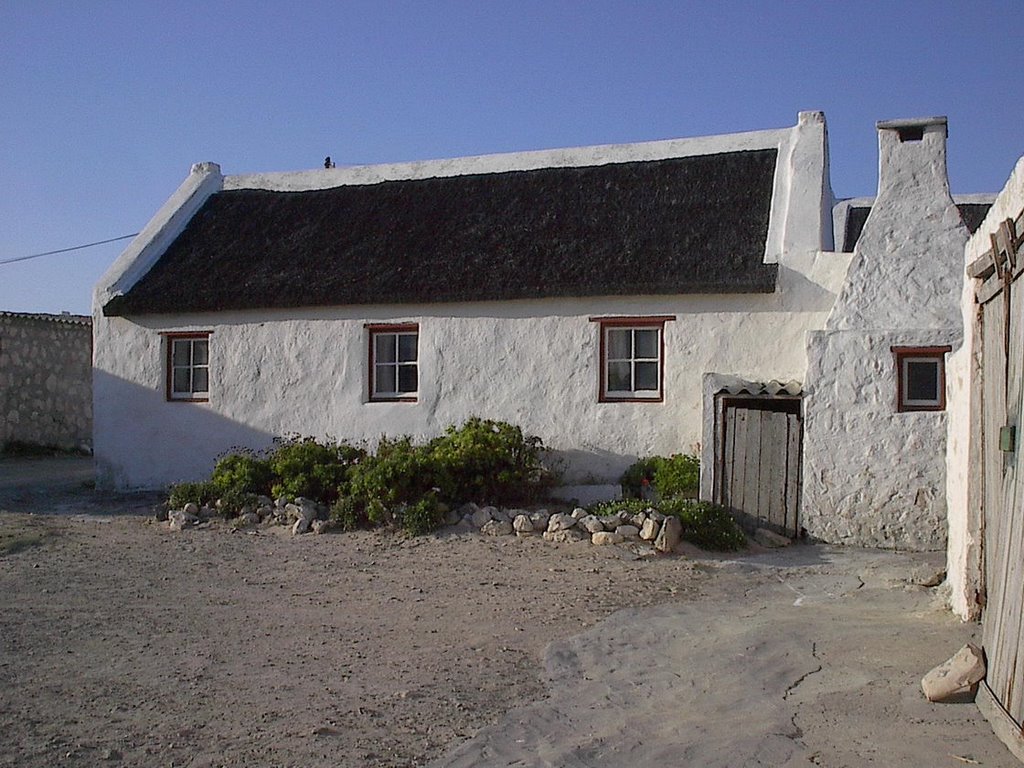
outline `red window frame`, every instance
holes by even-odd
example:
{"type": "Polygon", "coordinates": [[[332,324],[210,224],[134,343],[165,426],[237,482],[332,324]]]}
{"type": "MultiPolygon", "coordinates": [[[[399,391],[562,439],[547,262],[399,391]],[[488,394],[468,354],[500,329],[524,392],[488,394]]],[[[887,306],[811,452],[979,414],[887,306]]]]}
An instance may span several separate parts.
{"type": "Polygon", "coordinates": [[[894,356],[895,371],[897,384],[896,399],[897,412],[944,411],[946,407],[946,392],[945,355],[951,351],[952,347],[948,345],[921,347],[895,346],[890,348],[894,356]],[[907,385],[905,373],[905,363],[914,359],[936,362],[938,379],[938,397],[936,403],[908,403],[906,398],[907,394],[907,385]]]}
{"type": "MultiPolygon", "coordinates": [[[[175,332],[165,332],[161,334],[165,339],[165,397],[168,402],[189,402],[194,403],[209,402],[210,398],[211,381],[210,370],[210,339],[213,331],[207,330],[205,331],[175,332]],[[207,369],[207,387],[205,396],[185,396],[176,394],[174,388],[174,364],[173,357],[175,342],[182,340],[197,341],[201,340],[207,342],[207,361],[204,367],[207,369]]],[[[188,367],[197,367],[193,364],[188,367]]]]}
{"type": "Polygon", "coordinates": [[[590,317],[590,321],[596,323],[599,329],[599,363],[598,400],[602,403],[621,403],[626,402],[649,403],[664,403],[665,387],[664,375],[665,357],[665,336],[664,329],[665,323],[677,319],[673,314],[661,316],[628,316],[590,317]],[[653,329],[657,329],[659,333],[658,365],[658,387],[655,394],[650,396],[620,395],[609,392],[607,387],[608,373],[607,331],[611,329],[653,329]]]}
{"type": "Polygon", "coordinates": [[[367,331],[367,388],[369,402],[417,402],[420,383],[419,356],[419,323],[398,323],[396,324],[368,324],[364,326],[367,331]],[[404,334],[416,333],[417,339],[417,354],[416,359],[417,385],[417,391],[413,394],[398,393],[394,395],[386,394],[380,394],[376,392],[376,361],[375,357],[376,339],[379,335],[390,334],[404,334]]]}

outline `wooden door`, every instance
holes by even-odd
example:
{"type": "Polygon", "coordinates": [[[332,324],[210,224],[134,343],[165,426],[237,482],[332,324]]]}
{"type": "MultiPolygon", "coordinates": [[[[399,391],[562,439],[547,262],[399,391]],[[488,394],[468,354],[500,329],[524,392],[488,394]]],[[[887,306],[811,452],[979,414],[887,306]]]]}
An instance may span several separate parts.
{"type": "Polygon", "coordinates": [[[799,398],[728,398],[721,401],[721,433],[719,441],[717,501],[731,509],[741,524],[748,528],[764,527],[786,536],[797,537],[800,531],[799,509],[802,438],[802,422],[799,398]]]}
{"type": "Polygon", "coordinates": [[[981,449],[981,468],[972,468],[981,482],[985,602],[982,617],[987,672],[978,703],[1004,741],[1019,740],[1024,719],[1024,568],[1024,450],[1021,419],[1024,384],[1024,284],[1019,280],[1024,264],[1017,222],[1008,219],[993,236],[993,249],[969,268],[969,274],[980,281],[976,284],[980,328],[981,422],[971,426],[981,449]]]}

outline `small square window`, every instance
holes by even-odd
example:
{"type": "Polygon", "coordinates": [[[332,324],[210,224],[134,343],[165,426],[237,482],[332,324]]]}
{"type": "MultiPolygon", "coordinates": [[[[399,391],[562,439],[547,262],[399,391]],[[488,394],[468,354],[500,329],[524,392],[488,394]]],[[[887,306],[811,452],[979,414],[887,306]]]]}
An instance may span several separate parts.
{"type": "Polygon", "coordinates": [[[416,401],[418,393],[418,324],[380,325],[369,326],[369,392],[371,401],[416,401]]]}
{"type": "Polygon", "coordinates": [[[210,331],[200,333],[166,334],[167,352],[167,400],[180,401],[202,402],[209,400],[210,390],[210,331]]]}
{"type": "Polygon", "coordinates": [[[673,317],[637,317],[633,318],[590,318],[600,325],[600,369],[599,396],[600,402],[621,401],[651,401],[660,402],[663,398],[663,371],[664,367],[663,338],[664,323],[673,317]]]}
{"type": "Polygon", "coordinates": [[[945,354],[952,349],[948,346],[942,347],[893,347],[897,371],[897,408],[899,412],[920,411],[941,411],[945,409],[945,354]]]}

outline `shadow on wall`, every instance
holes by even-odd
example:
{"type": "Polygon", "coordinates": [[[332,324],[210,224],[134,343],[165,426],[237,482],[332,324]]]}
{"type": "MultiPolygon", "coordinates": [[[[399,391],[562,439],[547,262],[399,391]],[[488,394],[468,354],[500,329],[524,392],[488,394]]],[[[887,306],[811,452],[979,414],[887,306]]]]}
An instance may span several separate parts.
{"type": "Polygon", "coordinates": [[[603,484],[618,485],[622,475],[627,468],[637,461],[637,456],[617,453],[604,450],[558,449],[549,449],[547,461],[549,468],[560,474],[559,481],[561,485],[599,485],[603,484]]]}
{"type": "Polygon", "coordinates": [[[99,370],[93,369],[94,413],[93,438],[97,488],[107,490],[139,490],[160,488],[176,482],[202,480],[209,476],[218,457],[232,448],[263,449],[272,444],[274,435],[220,415],[207,403],[168,402],[162,389],[150,389],[99,370]]]}

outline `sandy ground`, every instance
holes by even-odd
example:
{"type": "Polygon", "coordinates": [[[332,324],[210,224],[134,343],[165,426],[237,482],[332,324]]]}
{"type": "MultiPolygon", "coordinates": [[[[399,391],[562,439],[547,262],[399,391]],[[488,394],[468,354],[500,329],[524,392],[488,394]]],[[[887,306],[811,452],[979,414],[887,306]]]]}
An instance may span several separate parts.
{"type": "Polygon", "coordinates": [[[280,528],[235,534],[221,524],[174,534],[146,514],[154,498],[102,495],[87,489],[88,465],[78,460],[4,461],[0,461],[0,631],[0,766],[108,765],[159,766],[634,766],[659,765],[728,766],[1017,766],[970,701],[931,705],[920,696],[919,677],[978,633],[936,607],[936,590],[918,586],[941,567],[941,558],[805,546],[729,559],[698,555],[639,559],[626,549],[463,534],[406,539],[381,532],[292,537],[280,528]]]}

